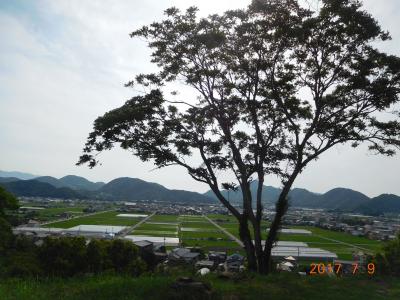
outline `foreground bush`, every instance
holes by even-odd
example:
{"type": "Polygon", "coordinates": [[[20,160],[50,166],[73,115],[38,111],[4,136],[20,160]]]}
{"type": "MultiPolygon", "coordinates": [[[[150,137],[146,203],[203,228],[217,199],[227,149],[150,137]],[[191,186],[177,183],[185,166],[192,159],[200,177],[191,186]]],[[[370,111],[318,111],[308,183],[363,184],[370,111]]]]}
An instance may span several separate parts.
{"type": "Polygon", "coordinates": [[[383,248],[383,253],[378,254],[376,258],[378,267],[382,275],[387,275],[400,276],[400,234],[398,234],[396,238],[392,241],[386,243],[383,248]]]}
{"type": "Polygon", "coordinates": [[[12,245],[8,248],[0,262],[3,266],[0,274],[4,277],[26,277],[30,276],[37,277],[68,277],[90,273],[98,274],[103,272],[123,274],[131,276],[137,276],[143,273],[147,268],[146,263],[141,259],[138,249],[132,242],[118,239],[114,240],[92,240],[87,244],[85,238],[81,237],[47,237],[41,246],[36,246],[31,239],[22,236],[14,237],[12,245]]]}

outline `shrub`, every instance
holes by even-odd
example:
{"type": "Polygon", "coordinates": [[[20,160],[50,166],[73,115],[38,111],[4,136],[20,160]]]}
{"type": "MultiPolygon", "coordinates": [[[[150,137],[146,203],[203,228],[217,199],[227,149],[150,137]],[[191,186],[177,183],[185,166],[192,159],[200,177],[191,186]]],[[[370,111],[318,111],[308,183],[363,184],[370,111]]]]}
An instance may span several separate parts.
{"type": "Polygon", "coordinates": [[[395,240],[386,243],[383,248],[383,253],[378,254],[376,258],[376,263],[381,273],[385,275],[389,275],[400,276],[400,234],[398,234],[395,240]]]}
{"type": "Polygon", "coordinates": [[[84,237],[66,237],[56,238],[46,237],[43,244],[40,248],[39,253],[40,261],[45,274],[53,276],[71,276],[79,273],[83,273],[87,270],[86,257],[86,243],[84,237]]]}
{"type": "Polygon", "coordinates": [[[126,241],[119,239],[117,239],[112,241],[111,245],[108,250],[108,254],[110,259],[112,263],[113,268],[118,272],[130,274],[136,276],[144,272],[146,267],[142,260],[141,260],[139,256],[138,249],[132,242],[126,241]]]}

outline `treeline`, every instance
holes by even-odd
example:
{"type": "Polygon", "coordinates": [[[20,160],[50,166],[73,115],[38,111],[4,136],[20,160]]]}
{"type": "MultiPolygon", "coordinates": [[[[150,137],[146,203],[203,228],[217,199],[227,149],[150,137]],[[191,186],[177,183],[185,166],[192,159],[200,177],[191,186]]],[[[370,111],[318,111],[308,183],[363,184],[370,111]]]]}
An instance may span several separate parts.
{"type": "Polygon", "coordinates": [[[18,201],[12,194],[0,187],[0,276],[7,277],[23,276],[66,277],[90,273],[96,274],[104,272],[115,272],[121,274],[136,276],[148,270],[152,270],[155,265],[155,254],[145,252],[140,253],[138,248],[132,242],[118,239],[112,240],[91,240],[88,244],[84,237],[46,237],[43,241],[21,235],[13,235],[11,225],[14,219],[15,213],[19,206],[18,201]]]}
{"type": "Polygon", "coordinates": [[[84,237],[58,237],[60,238],[49,237],[45,238],[40,246],[36,245],[32,239],[22,236],[16,236],[8,247],[4,253],[1,270],[2,275],[8,277],[42,276],[47,277],[68,277],[90,273],[97,274],[104,272],[112,272],[134,276],[138,276],[152,267],[150,261],[147,263],[141,256],[137,248],[132,242],[119,239],[111,240],[91,240],[88,244],[84,237]]]}

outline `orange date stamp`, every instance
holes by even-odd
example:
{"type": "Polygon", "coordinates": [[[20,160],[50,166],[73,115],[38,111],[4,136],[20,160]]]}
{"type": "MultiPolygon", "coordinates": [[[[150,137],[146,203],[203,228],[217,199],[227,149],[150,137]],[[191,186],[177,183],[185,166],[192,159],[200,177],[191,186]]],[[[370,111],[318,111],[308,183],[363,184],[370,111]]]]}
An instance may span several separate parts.
{"type": "MultiPolygon", "coordinates": [[[[312,263],[311,266],[310,275],[321,275],[329,273],[332,273],[341,274],[343,270],[343,266],[341,263],[329,264],[320,263],[316,264],[317,263],[312,263]]],[[[376,270],[375,265],[374,263],[369,263],[366,268],[366,272],[369,276],[374,274],[376,270]]],[[[355,275],[360,272],[359,264],[354,262],[351,266],[351,274],[355,275]]]]}

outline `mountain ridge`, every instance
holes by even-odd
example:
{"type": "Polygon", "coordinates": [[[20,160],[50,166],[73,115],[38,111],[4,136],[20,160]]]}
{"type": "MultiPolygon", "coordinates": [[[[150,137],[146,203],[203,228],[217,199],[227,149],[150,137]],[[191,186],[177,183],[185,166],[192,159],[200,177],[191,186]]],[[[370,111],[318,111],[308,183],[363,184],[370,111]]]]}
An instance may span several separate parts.
{"type": "MultiPolygon", "coordinates": [[[[360,192],[347,188],[338,187],[330,190],[323,194],[310,192],[306,189],[299,188],[295,188],[290,191],[288,196],[290,206],[295,207],[332,210],[346,212],[351,212],[366,213],[376,215],[387,213],[400,213],[400,196],[392,194],[384,194],[371,198],[360,192]]],[[[279,197],[280,189],[270,186],[263,186],[263,194],[262,201],[264,205],[274,205],[279,197]]],[[[229,195],[230,201],[240,205],[241,198],[241,193],[240,189],[237,191],[230,191],[229,195]]],[[[255,193],[254,191],[257,181],[251,183],[251,189],[253,197],[253,202],[255,202],[255,193]]],[[[216,199],[217,198],[210,189],[205,194],[216,199]]],[[[221,193],[228,198],[228,192],[224,190],[221,193]]]]}
{"type": "MultiPolygon", "coordinates": [[[[18,196],[28,196],[103,200],[114,201],[125,201],[146,200],[167,201],[181,203],[217,203],[217,199],[211,189],[203,194],[190,191],[174,189],[169,189],[157,183],[145,181],[139,178],[121,177],[114,179],[107,183],[99,182],[92,182],[83,177],[72,175],[67,175],[58,179],[50,176],[40,176],[33,179],[24,180],[14,177],[0,177],[0,184],[18,196]]],[[[291,207],[314,208],[347,212],[355,212],[369,214],[400,213],[400,197],[393,194],[384,194],[371,198],[360,192],[347,188],[338,187],[330,190],[325,193],[315,193],[303,188],[293,188],[289,194],[289,202],[291,207]]],[[[263,186],[262,204],[267,205],[274,205],[282,189],[270,186],[263,186]]],[[[233,204],[241,205],[241,189],[237,191],[228,191],[222,189],[221,193],[233,204]]],[[[252,196],[256,195],[257,181],[253,181],[251,185],[252,196]]],[[[16,172],[5,172],[7,174],[16,172]]]]}
{"type": "Polygon", "coordinates": [[[147,200],[166,201],[182,203],[214,203],[214,200],[200,193],[182,190],[169,189],[159,184],[149,182],[135,178],[123,177],[115,179],[106,184],[102,183],[93,183],[82,177],[72,175],[68,175],[59,179],[49,176],[41,176],[37,178],[28,180],[23,180],[11,177],[0,177],[0,185],[16,195],[16,196],[39,197],[48,197],[66,199],[66,198],[89,199],[115,201],[128,201],[147,200]]]}

